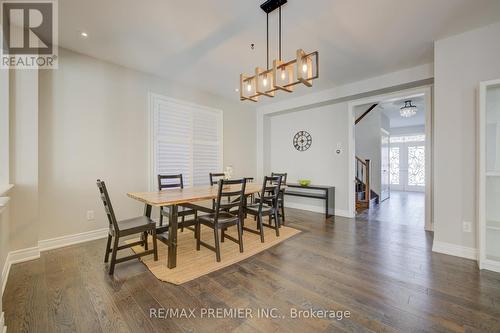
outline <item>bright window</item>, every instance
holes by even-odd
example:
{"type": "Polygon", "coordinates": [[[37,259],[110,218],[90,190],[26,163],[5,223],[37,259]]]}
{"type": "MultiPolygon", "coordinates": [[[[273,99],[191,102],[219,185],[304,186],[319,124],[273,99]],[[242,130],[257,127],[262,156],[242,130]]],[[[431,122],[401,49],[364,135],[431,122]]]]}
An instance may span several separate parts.
{"type": "Polygon", "coordinates": [[[425,186],[425,146],[408,146],[408,185],[413,186],[425,186]]]}
{"type": "Polygon", "coordinates": [[[209,183],[209,172],[222,172],[222,111],[176,100],[157,95],[151,94],[150,103],[152,118],[152,171],[150,184],[153,189],[157,188],[157,174],[177,174],[182,173],[184,186],[190,186],[205,185],[209,183]]]}
{"type": "Polygon", "coordinates": [[[390,183],[393,190],[414,191],[421,191],[425,186],[425,134],[405,134],[407,135],[391,136],[390,139],[389,159],[390,165],[390,183]]]}
{"type": "Polygon", "coordinates": [[[425,135],[423,134],[417,134],[419,135],[415,135],[395,136],[391,136],[390,141],[390,143],[396,143],[415,142],[424,142],[425,140],[425,135]]]}

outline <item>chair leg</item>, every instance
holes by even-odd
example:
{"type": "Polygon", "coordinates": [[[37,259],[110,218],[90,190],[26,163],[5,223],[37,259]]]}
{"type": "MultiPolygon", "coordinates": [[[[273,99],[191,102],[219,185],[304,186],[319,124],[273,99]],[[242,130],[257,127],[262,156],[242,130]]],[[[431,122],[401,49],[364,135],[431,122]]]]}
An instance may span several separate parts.
{"type": "Polygon", "coordinates": [[[153,245],[154,255],[154,261],[157,261],[158,259],[158,253],[157,240],[156,229],[153,229],[152,232],[153,245]]]}
{"type": "Polygon", "coordinates": [[[104,261],[106,264],[109,260],[109,255],[111,251],[111,243],[112,237],[109,233],[108,236],[107,242],[105,256],[104,261]]]}
{"type": "Polygon", "coordinates": [[[143,232],[143,234],[144,248],[147,252],[148,248],[148,232],[144,231],[146,232],[143,232]]]}
{"type": "Polygon", "coordinates": [[[280,224],[285,225],[285,216],[284,201],[284,197],[281,202],[281,209],[282,223],[280,224]]]}
{"type": "Polygon", "coordinates": [[[116,266],[116,258],[118,249],[118,245],[119,237],[117,236],[115,236],[114,241],[111,260],[109,271],[109,274],[112,275],[114,274],[115,264],[116,266]]]}
{"type": "MultiPolygon", "coordinates": [[[[197,220],[197,210],[195,210],[194,218],[196,222],[197,220]]],[[[196,229],[196,224],[195,227],[194,237],[197,238],[196,229]]]]}
{"type": "Polygon", "coordinates": [[[263,221],[262,223],[263,218],[261,214],[259,214],[257,218],[258,226],[260,233],[261,244],[262,243],[264,243],[264,232],[263,221]]]}
{"type": "Polygon", "coordinates": [[[223,243],[225,239],[225,232],[226,228],[222,228],[221,231],[221,243],[223,243]]]}
{"type": "Polygon", "coordinates": [[[278,210],[275,210],[274,215],[276,235],[277,237],[281,236],[279,234],[280,221],[279,223],[279,214],[278,210]]]}
{"type": "Polygon", "coordinates": [[[214,226],[214,238],[215,242],[216,258],[217,262],[219,262],[221,261],[220,250],[220,246],[218,230],[217,226],[214,226]]]}
{"type": "Polygon", "coordinates": [[[163,209],[164,208],[160,207],[160,214],[159,225],[162,226],[163,224],[163,209]]]}
{"type": "Polygon", "coordinates": [[[196,247],[197,251],[200,251],[201,231],[200,233],[201,226],[199,222],[197,222],[195,226],[196,242],[196,247]]]}
{"type": "Polygon", "coordinates": [[[181,223],[181,232],[183,232],[184,228],[184,222],[185,218],[183,215],[181,218],[182,225],[181,223]]]}
{"type": "Polygon", "coordinates": [[[242,223],[241,218],[238,222],[237,226],[238,230],[238,235],[239,247],[240,253],[243,253],[243,236],[242,223]]]}

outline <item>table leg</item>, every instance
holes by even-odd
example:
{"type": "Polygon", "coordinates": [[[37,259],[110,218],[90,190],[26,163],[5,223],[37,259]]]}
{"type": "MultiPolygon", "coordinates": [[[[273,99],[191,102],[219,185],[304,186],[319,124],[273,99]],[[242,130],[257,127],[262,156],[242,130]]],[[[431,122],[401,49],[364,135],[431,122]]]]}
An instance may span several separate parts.
{"type": "Polygon", "coordinates": [[[148,217],[149,219],[151,216],[152,206],[147,204],[145,204],[144,211],[144,216],[148,217]]]}
{"type": "Polygon", "coordinates": [[[178,222],[177,218],[178,218],[178,205],[171,205],[169,211],[169,224],[168,247],[168,255],[167,268],[176,268],[177,244],[177,240],[178,222]]]}
{"type": "MultiPolygon", "coordinates": [[[[147,204],[145,204],[144,209],[144,216],[145,216],[149,218],[151,217],[152,206],[147,204]]],[[[146,242],[145,241],[145,234],[141,232],[140,239],[144,244],[145,249],[147,246],[146,242]]]]}

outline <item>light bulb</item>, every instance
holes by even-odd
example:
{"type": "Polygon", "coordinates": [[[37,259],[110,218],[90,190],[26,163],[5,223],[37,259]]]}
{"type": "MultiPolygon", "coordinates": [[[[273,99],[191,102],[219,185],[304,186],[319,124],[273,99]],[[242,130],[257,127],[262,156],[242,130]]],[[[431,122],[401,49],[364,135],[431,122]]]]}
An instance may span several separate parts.
{"type": "Polygon", "coordinates": [[[263,82],[264,87],[267,87],[267,78],[265,78],[264,77],[263,82]]]}
{"type": "Polygon", "coordinates": [[[303,64],[302,69],[303,72],[306,73],[308,68],[307,65],[308,64],[303,64]]]}
{"type": "Polygon", "coordinates": [[[286,74],[284,70],[282,70],[281,73],[281,79],[284,80],[285,80],[285,78],[286,74]]]}
{"type": "Polygon", "coordinates": [[[247,91],[250,92],[251,90],[251,84],[247,84],[247,91]]]}

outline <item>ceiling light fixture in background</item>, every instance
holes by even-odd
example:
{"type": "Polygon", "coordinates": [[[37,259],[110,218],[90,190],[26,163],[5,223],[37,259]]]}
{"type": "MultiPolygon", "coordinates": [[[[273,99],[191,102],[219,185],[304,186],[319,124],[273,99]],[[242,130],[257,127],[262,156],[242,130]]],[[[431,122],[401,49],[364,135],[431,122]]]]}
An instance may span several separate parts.
{"type": "Polygon", "coordinates": [[[254,75],[240,74],[240,100],[243,101],[247,100],[257,102],[259,96],[264,95],[270,97],[274,97],[277,90],[292,92],[295,85],[301,83],[309,87],[313,86],[311,81],[319,77],[319,52],[306,53],[301,49],[296,50],[296,58],[287,62],[282,62],[281,52],[282,46],[281,6],[287,3],[287,0],[268,0],[259,7],[266,12],[266,40],[267,44],[266,51],[266,70],[256,66],[254,75]],[[273,61],[273,65],[270,69],[269,62],[269,14],[277,9],[279,10],[279,37],[278,48],[279,58],[273,61]]]}
{"type": "Polygon", "coordinates": [[[417,107],[414,105],[413,105],[411,100],[407,100],[404,105],[400,109],[400,113],[401,117],[407,118],[415,116],[415,115],[417,111],[417,107]]]}

